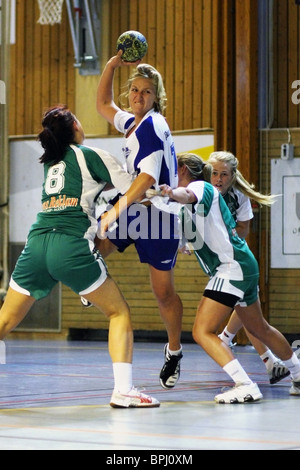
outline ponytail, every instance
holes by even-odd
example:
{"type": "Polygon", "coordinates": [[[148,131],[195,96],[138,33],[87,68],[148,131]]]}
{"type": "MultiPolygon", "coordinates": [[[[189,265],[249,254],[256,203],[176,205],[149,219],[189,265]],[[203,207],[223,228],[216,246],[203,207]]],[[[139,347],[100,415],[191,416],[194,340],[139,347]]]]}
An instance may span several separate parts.
{"type": "Polygon", "coordinates": [[[43,129],[39,134],[37,138],[40,142],[44,150],[44,154],[40,158],[40,163],[52,163],[54,164],[62,160],[67,148],[74,140],[75,134],[74,123],[76,120],[75,116],[63,105],[59,105],[47,110],[44,115],[42,122],[43,129]]]}

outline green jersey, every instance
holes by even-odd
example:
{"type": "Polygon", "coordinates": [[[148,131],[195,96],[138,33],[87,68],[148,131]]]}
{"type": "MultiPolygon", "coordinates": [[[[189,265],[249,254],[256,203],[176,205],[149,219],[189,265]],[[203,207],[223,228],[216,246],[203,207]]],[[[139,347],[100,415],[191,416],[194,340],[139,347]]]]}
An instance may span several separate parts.
{"type": "Polygon", "coordinates": [[[259,271],[257,261],[245,241],[239,237],[235,229],[236,224],[229,209],[226,204],[221,194],[209,183],[201,181],[196,181],[189,184],[188,188],[194,193],[197,199],[196,203],[192,205],[186,205],[183,209],[183,229],[185,237],[192,245],[198,261],[205,273],[212,277],[216,275],[221,278],[236,281],[241,281],[247,278],[258,275],[259,271]]]}
{"type": "Polygon", "coordinates": [[[42,210],[38,213],[36,221],[30,229],[29,238],[35,235],[52,231],[94,240],[97,229],[97,222],[95,213],[96,207],[96,201],[107,184],[111,184],[123,194],[128,190],[132,182],[132,177],[123,168],[118,160],[106,151],[79,145],[70,145],[61,161],[53,165],[49,164],[44,164],[44,181],[42,193],[42,210]]]}

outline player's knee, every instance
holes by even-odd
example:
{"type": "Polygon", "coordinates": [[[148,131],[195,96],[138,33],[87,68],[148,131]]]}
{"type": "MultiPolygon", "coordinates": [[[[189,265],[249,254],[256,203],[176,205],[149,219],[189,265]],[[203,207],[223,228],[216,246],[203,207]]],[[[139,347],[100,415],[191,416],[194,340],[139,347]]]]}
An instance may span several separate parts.
{"type": "Polygon", "coordinates": [[[120,307],[116,308],[111,308],[113,309],[107,312],[106,311],[106,316],[107,316],[109,320],[118,319],[123,319],[128,323],[130,323],[131,322],[130,317],[130,310],[128,305],[127,302],[123,302],[125,303],[120,307]]]}
{"type": "Polygon", "coordinates": [[[159,304],[166,305],[173,303],[176,299],[176,293],[173,288],[173,287],[161,285],[153,289],[153,292],[159,304]]]}
{"type": "Polygon", "coordinates": [[[194,325],[192,332],[192,336],[194,340],[198,345],[202,346],[204,338],[204,333],[201,328],[197,327],[194,325]]]}

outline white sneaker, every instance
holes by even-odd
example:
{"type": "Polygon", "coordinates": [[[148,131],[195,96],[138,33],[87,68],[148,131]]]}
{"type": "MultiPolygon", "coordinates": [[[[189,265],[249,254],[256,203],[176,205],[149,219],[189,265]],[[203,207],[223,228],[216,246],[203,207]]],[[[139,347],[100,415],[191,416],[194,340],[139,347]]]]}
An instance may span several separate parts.
{"type": "Polygon", "coordinates": [[[231,389],[223,393],[219,394],[215,396],[215,402],[222,404],[231,404],[252,402],[260,400],[263,396],[260,391],[256,383],[252,383],[250,384],[243,384],[237,385],[231,389]]]}
{"type": "Polygon", "coordinates": [[[135,407],[144,408],[159,407],[160,405],[159,401],[152,397],[142,393],[134,387],[126,394],[122,394],[115,390],[114,391],[111,398],[110,406],[114,408],[137,408],[135,407]]]}
{"type": "Polygon", "coordinates": [[[292,388],[291,386],[289,393],[291,394],[289,395],[298,396],[300,395],[300,382],[298,382],[292,381],[292,388]]]}

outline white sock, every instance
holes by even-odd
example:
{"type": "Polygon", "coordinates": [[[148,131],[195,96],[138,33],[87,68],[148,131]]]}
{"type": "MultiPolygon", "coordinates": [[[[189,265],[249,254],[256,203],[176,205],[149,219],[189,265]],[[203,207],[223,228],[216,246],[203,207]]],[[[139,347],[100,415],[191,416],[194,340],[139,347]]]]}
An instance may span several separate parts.
{"type": "Polygon", "coordinates": [[[237,359],[234,359],[224,366],[223,369],[231,378],[236,384],[241,384],[245,385],[247,384],[251,384],[252,382],[248,375],[241,365],[237,359]]]}
{"type": "Polygon", "coordinates": [[[264,363],[266,368],[268,372],[272,371],[274,364],[278,360],[270,350],[268,349],[264,354],[260,355],[260,357],[264,363]]]}
{"type": "Polygon", "coordinates": [[[298,382],[300,381],[300,363],[298,358],[294,352],[292,356],[289,360],[285,361],[283,361],[285,365],[289,370],[291,374],[291,378],[295,381],[298,382]]]}
{"type": "Polygon", "coordinates": [[[114,388],[121,393],[125,394],[129,392],[132,388],[132,364],[130,363],[113,363],[113,367],[114,379],[115,386],[114,388]]]}
{"type": "Polygon", "coordinates": [[[179,355],[182,351],[182,346],[180,346],[180,349],[175,351],[170,350],[169,345],[168,343],[167,351],[168,351],[170,355],[179,355]]]}
{"type": "Polygon", "coordinates": [[[233,339],[236,335],[235,333],[233,334],[228,331],[227,327],[225,327],[223,331],[219,336],[219,337],[225,344],[229,346],[233,339]]]}

